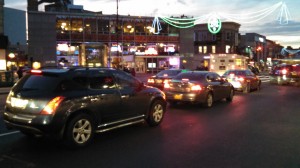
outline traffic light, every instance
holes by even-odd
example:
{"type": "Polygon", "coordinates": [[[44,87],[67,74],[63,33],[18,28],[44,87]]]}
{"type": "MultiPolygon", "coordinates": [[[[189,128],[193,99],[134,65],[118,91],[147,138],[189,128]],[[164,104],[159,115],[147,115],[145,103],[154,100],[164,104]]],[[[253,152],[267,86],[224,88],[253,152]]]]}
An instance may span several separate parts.
{"type": "Polygon", "coordinates": [[[256,50],[258,51],[262,51],[262,47],[260,46],[258,46],[256,50]]]}

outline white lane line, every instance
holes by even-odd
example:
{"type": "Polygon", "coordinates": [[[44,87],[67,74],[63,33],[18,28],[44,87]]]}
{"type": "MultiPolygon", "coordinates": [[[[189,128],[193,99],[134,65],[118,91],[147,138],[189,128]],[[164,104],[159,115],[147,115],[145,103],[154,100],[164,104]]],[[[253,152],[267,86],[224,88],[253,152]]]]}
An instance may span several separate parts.
{"type": "Polygon", "coordinates": [[[0,137],[13,134],[19,133],[19,131],[13,131],[15,132],[10,132],[2,134],[0,134],[0,137]]]}

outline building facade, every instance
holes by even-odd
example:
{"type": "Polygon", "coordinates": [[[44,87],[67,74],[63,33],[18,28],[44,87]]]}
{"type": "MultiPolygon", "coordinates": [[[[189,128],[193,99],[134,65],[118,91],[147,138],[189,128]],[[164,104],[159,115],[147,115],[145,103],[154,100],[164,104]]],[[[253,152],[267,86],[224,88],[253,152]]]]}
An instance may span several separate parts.
{"type": "Polygon", "coordinates": [[[185,55],[184,56],[182,64],[186,67],[193,69],[200,66],[209,67],[210,54],[237,54],[237,47],[239,43],[239,32],[240,24],[233,22],[223,22],[221,30],[218,33],[214,34],[209,31],[207,24],[198,24],[191,28],[185,29],[180,29],[180,49],[181,55],[185,55]]]}
{"type": "MultiPolygon", "coordinates": [[[[45,7],[49,11],[42,12],[34,10],[28,11],[28,52],[30,59],[34,62],[40,62],[42,66],[53,65],[72,65],[95,66],[125,67],[135,68],[136,72],[152,72],[171,67],[178,68],[180,63],[179,50],[179,30],[162,22],[162,30],[158,35],[152,27],[153,17],[130,16],[114,15],[104,15],[100,12],[95,12],[85,11],[77,7],[72,9],[72,5],[68,11],[56,10],[57,8],[45,7]]],[[[29,9],[37,9],[31,6],[29,9]]]]}

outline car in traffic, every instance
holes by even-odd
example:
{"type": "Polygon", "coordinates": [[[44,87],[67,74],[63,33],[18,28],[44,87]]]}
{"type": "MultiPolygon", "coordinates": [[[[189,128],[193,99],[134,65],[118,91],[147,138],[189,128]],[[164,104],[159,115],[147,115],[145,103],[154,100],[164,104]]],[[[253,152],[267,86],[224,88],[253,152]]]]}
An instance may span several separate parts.
{"type": "Polygon", "coordinates": [[[169,81],[177,75],[182,72],[185,72],[189,70],[183,69],[166,69],[161,71],[155,75],[152,76],[147,79],[147,85],[151,86],[156,87],[162,90],[164,89],[164,83],[169,81]]]}
{"type": "Polygon", "coordinates": [[[32,70],[20,79],[12,88],[7,97],[3,116],[5,124],[8,128],[14,128],[31,137],[44,136],[57,137],[63,141],[68,147],[80,147],[85,146],[91,142],[95,133],[103,132],[129,125],[140,123],[145,121],[151,126],[157,126],[162,122],[166,109],[166,103],[165,94],[159,89],[147,86],[136,78],[124,71],[110,68],[96,68],[74,67],[69,69],[59,68],[50,68],[36,70],[32,70]]]}
{"type": "Polygon", "coordinates": [[[275,66],[273,68],[270,72],[269,74],[270,78],[270,82],[271,84],[286,85],[292,84],[293,85],[300,86],[300,65],[298,64],[288,64],[284,63],[282,64],[278,64],[275,66]]]}
{"type": "Polygon", "coordinates": [[[248,93],[252,91],[253,90],[260,90],[261,86],[261,79],[249,69],[245,69],[247,70],[227,70],[222,76],[222,78],[224,78],[234,86],[235,90],[241,91],[245,93],[248,93]]]}
{"type": "Polygon", "coordinates": [[[221,76],[214,72],[204,71],[191,71],[187,72],[183,72],[179,74],[170,81],[165,83],[165,87],[164,92],[165,92],[167,101],[173,106],[179,102],[183,102],[200,103],[207,107],[212,107],[214,102],[218,100],[225,99],[230,102],[233,98],[234,94],[234,89],[232,84],[221,78],[221,76]]]}

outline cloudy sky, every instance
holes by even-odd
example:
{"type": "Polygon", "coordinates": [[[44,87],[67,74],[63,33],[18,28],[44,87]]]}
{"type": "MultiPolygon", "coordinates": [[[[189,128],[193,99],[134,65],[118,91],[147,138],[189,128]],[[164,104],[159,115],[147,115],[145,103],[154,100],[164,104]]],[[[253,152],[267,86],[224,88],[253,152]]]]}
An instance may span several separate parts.
{"type": "MultiPolygon", "coordinates": [[[[240,32],[241,34],[250,33],[257,33],[265,36],[269,39],[278,42],[285,47],[290,46],[296,48],[300,48],[300,0],[284,0],[286,1],[271,0],[193,0],[119,0],[118,7],[118,11],[120,15],[145,16],[179,16],[184,15],[192,17],[202,17],[210,13],[214,13],[221,17],[221,21],[235,21],[222,16],[229,15],[239,16],[237,17],[233,17],[237,22],[241,24],[240,32]],[[280,15],[283,22],[288,16],[285,11],[288,11],[290,15],[288,22],[279,23],[278,19],[280,15]],[[285,4],[287,8],[282,8],[285,4]]],[[[73,0],[75,5],[83,5],[85,10],[96,11],[101,11],[105,14],[117,14],[117,0],[73,0]]],[[[22,10],[26,10],[27,0],[5,0],[5,7],[13,8],[22,10]]],[[[39,10],[43,10],[42,6],[39,10]]]]}

